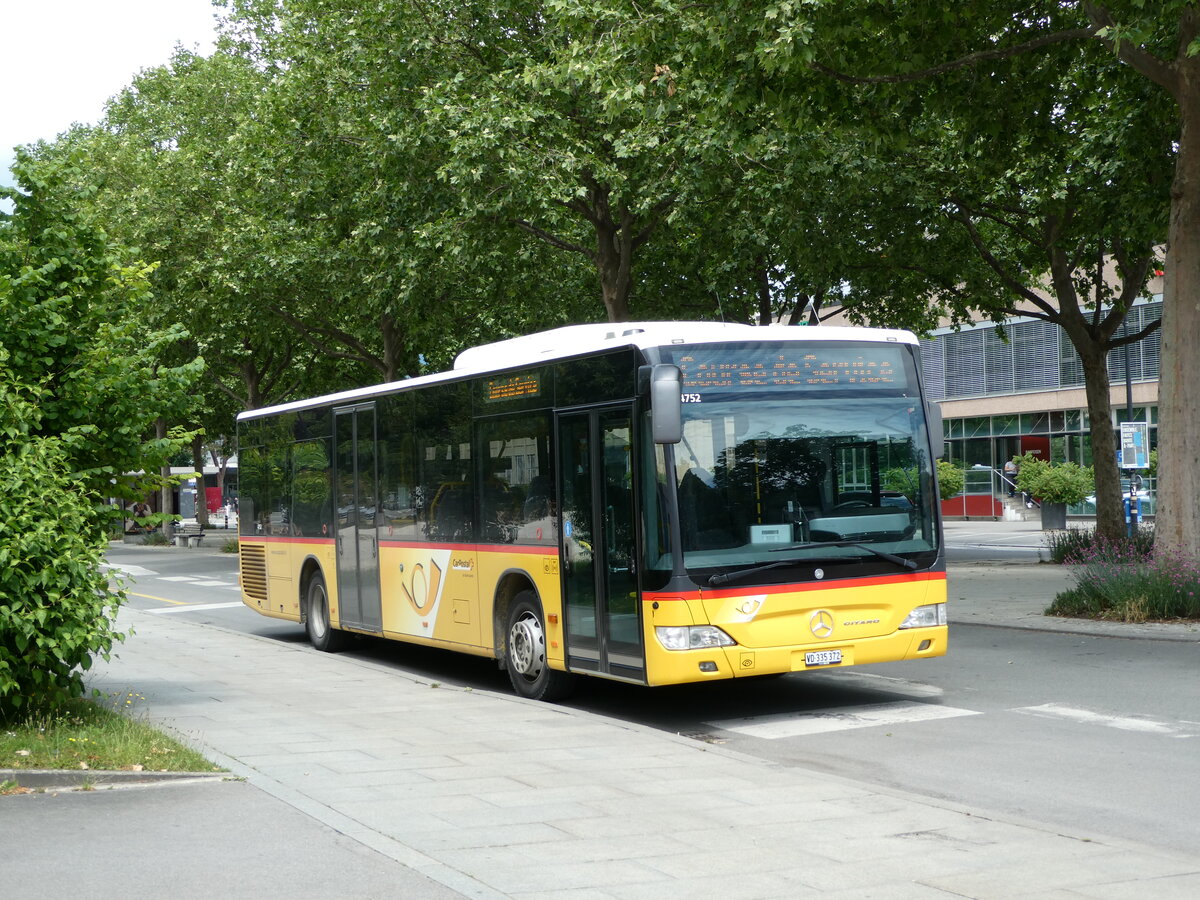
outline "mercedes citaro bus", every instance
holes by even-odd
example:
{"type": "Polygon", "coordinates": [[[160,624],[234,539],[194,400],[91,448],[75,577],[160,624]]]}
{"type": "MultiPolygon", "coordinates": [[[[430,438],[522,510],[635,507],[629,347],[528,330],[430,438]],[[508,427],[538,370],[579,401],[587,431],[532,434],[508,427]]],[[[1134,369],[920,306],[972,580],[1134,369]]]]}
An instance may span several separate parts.
{"type": "Polygon", "coordinates": [[[241,585],[245,604],[265,615],[302,623],[314,647],[332,652],[354,635],[371,635],[495,658],[523,697],[560,699],[581,674],[655,686],[941,656],[947,648],[946,590],[935,461],[942,449],[941,416],[922,396],[918,342],[908,331],[660,322],[573,326],[465,350],[450,371],[242,413],[238,418],[241,585]]]}

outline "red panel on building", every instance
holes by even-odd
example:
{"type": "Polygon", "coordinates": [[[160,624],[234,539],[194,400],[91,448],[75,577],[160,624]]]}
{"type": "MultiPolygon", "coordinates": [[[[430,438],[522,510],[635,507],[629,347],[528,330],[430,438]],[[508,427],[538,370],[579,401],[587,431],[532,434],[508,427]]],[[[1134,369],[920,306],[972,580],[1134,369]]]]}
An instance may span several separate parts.
{"type": "Polygon", "coordinates": [[[960,518],[965,517],[979,518],[992,517],[1001,517],[1003,513],[1003,507],[1001,502],[989,494],[964,494],[942,501],[942,517],[960,518]]]}
{"type": "Polygon", "coordinates": [[[1048,462],[1050,461],[1050,440],[1049,436],[1022,436],[1020,439],[1020,449],[1021,455],[1030,454],[1041,460],[1048,462]]]}

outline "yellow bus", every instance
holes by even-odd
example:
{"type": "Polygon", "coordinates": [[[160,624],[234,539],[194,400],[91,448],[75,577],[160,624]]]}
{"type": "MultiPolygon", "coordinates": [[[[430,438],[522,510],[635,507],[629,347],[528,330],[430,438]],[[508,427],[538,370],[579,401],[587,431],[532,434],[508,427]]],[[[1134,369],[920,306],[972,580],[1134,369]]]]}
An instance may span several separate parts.
{"type": "Polygon", "coordinates": [[[314,647],[333,652],[354,635],[371,635],[495,658],[522,697],[560,699],[583,674],[648,685],[676,684],[940,656],[947,648],[945,568],[934,460],[942,453],[941,415],[922,398],[919,345],[908,331],[658,322],[572,326],[465,350],[451,371],[242,413],[238,418],[241,587],[245,604],[262,614],[303,624],[314,647]]]}

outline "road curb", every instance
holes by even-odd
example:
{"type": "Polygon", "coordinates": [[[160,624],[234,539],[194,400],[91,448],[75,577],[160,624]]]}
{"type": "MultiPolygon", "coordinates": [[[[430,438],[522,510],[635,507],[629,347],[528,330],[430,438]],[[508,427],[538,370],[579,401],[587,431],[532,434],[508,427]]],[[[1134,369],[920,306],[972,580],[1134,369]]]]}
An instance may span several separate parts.
{"type": "Polygon", "coordinates": [[[0,769],[0,782],[15,782],[19,787],[46,790],[72,790],[139,786],[170,783],[195,783],[205,781],[221,781],[235,776],[228,772],[142,772],[119,770],[88,770],[0,769]]]}

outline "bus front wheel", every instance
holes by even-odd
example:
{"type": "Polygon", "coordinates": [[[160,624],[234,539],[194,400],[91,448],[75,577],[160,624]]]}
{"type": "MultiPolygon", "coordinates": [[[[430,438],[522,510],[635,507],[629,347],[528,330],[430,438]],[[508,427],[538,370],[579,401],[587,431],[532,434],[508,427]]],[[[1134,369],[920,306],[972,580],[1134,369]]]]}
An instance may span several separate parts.
{"type": "Polygon", "coordinates": [[[565,698],[574,687],[574,676],[569,673],[553,669],[549,665],[546,654],[547,643],[542,612],[536,597],[531,591],[523,591],[515,597],[508,616],[506,667],[513,687],[517,694],[530,699],[552,701],[565,698]]]}
{"type": "Polygon", "coordinates": [[[307,588],[305,624],[308,638],[315,649],[325,652],[335,652],[343,648],[346,637],[344,633],[333,628],[330,623],[329,601],[324,578],[319,571],[312,575],[307,588]]]}

